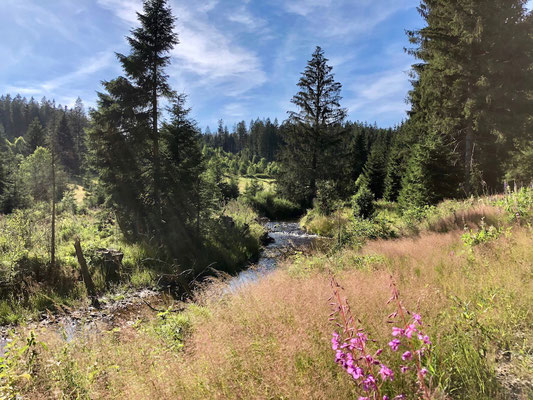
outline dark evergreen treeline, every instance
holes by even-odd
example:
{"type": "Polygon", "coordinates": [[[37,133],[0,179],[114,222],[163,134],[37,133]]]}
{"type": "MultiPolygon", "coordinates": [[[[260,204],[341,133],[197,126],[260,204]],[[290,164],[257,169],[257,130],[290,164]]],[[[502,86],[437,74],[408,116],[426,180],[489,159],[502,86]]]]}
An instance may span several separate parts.
{"type": "Polygon", "coordinates": [[[273,123],[269,118],[262,120],[258,119],[252,120],[248,126],[244,120],[235,125],[231,134],[221,119],[217,131],[212,134],[208,127],[202,138],[205,144],[210,147],[219,148],[226,152],[234,154],[240,153],[250,160],[254,158],[260,159],[264,158],[268,162],[275,161],[282,142],[280,130],[281,128],[276,118],[273,123]]]}
{"type": "Polygon", "coordinates": [[[407,96],[412,107],[404,124],[386,130],[363,123],[346,121],[347,111],[342,107],[341,84],[337,82],[322,48],[317,47],[301,76],[292,103],[296,108],[282,124],[269,119],[240,122],[230,132],[221,119],[217,131],[202,133],[188,115],[185,99],[171,88],[165,71],[170,62],[169,52],[178,42],[171,10],[165,0],[145,0],[139,26],[129,35],[130,54],[117,56],[125,74],[103,84],[105,90],[99,94],[98,106],[87,119],[80,99],[71,110],[44,99],[40,102],[7,96],[0,97],[0,195],[3,213],[28,202],[23,198],[48,199],[35,181],[33,187],[24,187],[28,177],[51,160],[55,179],[63,174],[71,179],[84,173],[97,183],[104,203],[115,211],[123,231],[133,239],[158,240],[175,257],[201,250],[206,237],[222,227],[212,222],[226,200],[235,196],[236,182],[228,182],[228,175],[254,175],[261,172],[276,177],[277,194],[305,208],[316,203],[327,212],[333,202],[351,200],[359,205],[379,198],[399,202],[403,209],[422,207],[449,198],[500,191],[506,178],[527,184],[533,179],[533,72],[533,16],[525,9],[525,0],[458,1],[422,0],[419,10],[427,25],[423,29],[407,32],[413,48],[406,50],[418,60],[412,70],[412,89],[407,96]],[[171,105],[162,109],[162,101],[171,105]]]}
{"type": "Polygon", "coordinates": [[[2,95],[0,99],[0,134],[4,140],[7,139],[12,145],[19,139],[18,147],[26,154],[32,154],[36,148],[46,146],[49,141],[50,131],[57,131],[62,161],[65,167],[73,174],[80,174],[86,149],[86,129],[88,125],[88,120],[82,100],[78,98],[73,108],[56,105],[54,101],[43,98],[39,103],[33,99],[27,99],[18,95],[13,98],[9,95],[2,95]]]}
{"type": "Polygon", "coordinates": [[[378,135],[373,143],[358,143],[363,138],[352,137],[344,122],[346,112],[341,106],[340,83],[336,82],[322,50],[317,47],[298,83],[298,91],[291,101],[298,108],[283,126],[282,137],[283,147],[279,157],[281,173],[278,178],[280,193],[306,207],[316,198],[320,206],[324,199],[345,201],[353,194],[355,203],[377,199],[398,200],[403,210],[434,204],[445,198],[453,198],[502,191],[506,178],[528,185],[533,179],[533,146],[533,71],[533,15],[526,10],[524,0],[479,2],[474,0],[449,1],[439,0],[423,0],[418,10],[428,25],[420,30],[407,32],[413,48],[406,50],[418,59],[412,70],[412,89],[409,94],[411,109],[408,120],[398,128],[378,135]]]}

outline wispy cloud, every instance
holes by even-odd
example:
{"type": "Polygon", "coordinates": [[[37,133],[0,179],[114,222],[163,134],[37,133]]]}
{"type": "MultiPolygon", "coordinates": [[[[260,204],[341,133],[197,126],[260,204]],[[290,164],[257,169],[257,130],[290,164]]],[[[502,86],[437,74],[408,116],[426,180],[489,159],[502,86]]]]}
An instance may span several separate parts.
{"type": "Polygon", "coordinates": [[[412,8],[419,4],[419,0],[359,0],[355,2],[352,0],[338,0],[334,2],[331,0],[297,0],[289,2],[284,0],[283,5],[286,12],[296,14],[306,18],[310,22],[309,26],[315,31],[318,36],[327,37],[338,37],[366,32],[371,30],[400,10],[412,8]]]}
{"type": "MultiPolygon", "coordinates": [[[[259,58],[254,52],[240,46],[236,43],[228,32],[223,32],[210,22],[209,14],[217,7],[218,1],[214,0],[197,4],[181,1],[173,1],[173,13],[178,17],[176,29],[181,43],[173,50],[172,54],[176,60],[169,72],[172,76],[184,79],[184,71],[195,78],[190,80],[195,87],[209,85],[223,91],[226,96],[239,96],[256,87],[260,86],[267,80],[259,58]]],[[[141,2],[137,0],[98,0],[100,5],[114,12],[117,16],[130,24],[137,23],[136,12],[141,10],[141,2]]],[[[234,14],[234,18],[245,24],[260,24],[259,20],[254,19],[243,7],[240,13],[234,14]]]]}
{"type": "Polygon", "coordinates": [[[408,77],[409,65],[406,65],[402,68],[397,68],[381,72],[358,77],[355,83],[346,89],[347,97],[347,106],[350,114],[356,117],[355,119],[373,121],[377,120],[380,115],[386,113],[391,113],[400,114],[406,111],[409,107],[405,100],[410,85],[408,77]]]}
{"type": "MultiPolygon", "coordinates": [[[[7,88],[8,92],[17,93],[24,95],[39,96],[49,96],[50,93],[59,92],[74,83],[84,79],[88,76],[95,74],[110,66],[113,62],[115,55],[111,52],[102,52],[91,58],[83,60],[78,69],[71,72],[49,80],[38,82],[30,82],[24,85],[24,81],[15,86],[10,86],[7,88]]],[[[68,97],[63,96],[63,99],[75,99],[75,97],[68,97]]]]}

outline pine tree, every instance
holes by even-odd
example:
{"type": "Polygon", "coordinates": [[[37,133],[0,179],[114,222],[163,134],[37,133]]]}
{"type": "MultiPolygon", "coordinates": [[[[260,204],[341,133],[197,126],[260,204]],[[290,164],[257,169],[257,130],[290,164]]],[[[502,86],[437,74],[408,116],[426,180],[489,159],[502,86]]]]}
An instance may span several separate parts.
{"type": "Polygon", "coordinates": [[[32,122],[29,127],[24,138],[27,144],[28,154],[32,154],[37,147],[41,147],[45,145],[46,139],[46,135],[45,131],[38,118],[36,117],[32,122]]]}
{"type": "Polygon", "coordinates": [[[96,165],[111,202],[116,207],[123,230],[133,235],[146,234],[157,231],[164,222],[161,194],[165,189],[162,173],[161,130],[159,118],[161,110],[160,101],[165,98],[171,100],[175,98],[175,92],[170,88],[165,70],[170,62],[169,51],[179,42],[173,30],[175,20],[166,0],[144,0],[143,12],[138,14],[140,26],[132,30],[128,42],[131,48],[130,55],[117,55],[127,76],[103,83],[107,93],[99,93],[98,109],[92,113],[93,124],[90,133],[96,165]]]}
{"type": "Polygon", "coordinates": [[[165,68],[170,64],[170,58],[168,54],[178,42],[177,34],[173,32],[175,19],[172,14],[166,0],[145,0],[143,6],[143,13],[138,13],[140,27],[133,29],[127,40],[131,48],[131,52],[128,56],[121,54],[117,55],[137,97],[138,105],[143,111],[137,111],[137,117],[145,118],[150,125],[151,159],[151,182],[153,201],[156,209],[160,214],[161,210],[160,192],[162,184],[161,179],[160,133],[159,128],[160,98],[172,99],[176,95],[168,83],[168,76],[165,72],[165,68]]]}
{"type": "Polygon", "coordinates": [[[483,185],[489,188],[499,187],[503,174],[502,166],[512,144],[512,139],[523,132],[532,107],[531,89],[533,80],[530,72],[532,43],[531,24],[526,21],[525,0],[495,0],[481,4],[474,0],[445,1],[441,0],[423,0],[418,10],[428,25],[420,30],[409,32],[410,41],[418,47],[409,51],[422,62],[414,65],[415,85],[410,96],[417,105],[415,112],[422,115],[417,121],[419,132],[443,135],[443,141],[461,154],[459,160],[463,170],[462,188],[465,194],[470,194],[483,185]]]}
{"type": "Polygon", "coordinates": [[[340,107],[340,97],[341,84],[335,81],[331,66],[328,65],[322,49],[317,47],[310,60],[298,83],[299,91],[291,101],[299,110],[295,112],[289,112],[290,117],[288,122],[283,129],[285,145],[281,156],[281,172],[278,183],[281,192],[292,200],[308,206],[317,195],[317,181],[321,179],[335,178],[336,167],[339,161],[343,158],[341,148],[342,136],[345,132],[342,126],[343,121],[346,116],[346,110],[340,107]]]}
{"type": "Polygon", "coordinates": [[[371,149],[371,151],[367,161],[363,169],[363,174],[368,185],[369,190],[373,193],[376,199],[381,199],[383,196],[385,184],[387,159],[386,154],[387,147],[385,142],[382,138],[382,140],[375,142],[371,149]]]}
{"type": "Polygon", "coordinates": [[[69,126],[66,113],[62,112],[55,134],[55,138],[57,149],[57,157],[61,163],[70,174],[77,174],[79,171],[79,165],[78,154],[76,150],[75,138],[69,126]]]}
{"type": "Polygon", "coordinates": [[[458,155],[451,150],[449,144],[444,142],[443,136],[434,134],[425,137],[423,142],[416,145],[408,162],[407,169],[402,181],[402,186],[399,196],[398,201],[402,210],[406,210],[412,208],[418,208],[437,203],[445,198],[457,196],[461,177],[460,170],[456,167],[458,155]]]}

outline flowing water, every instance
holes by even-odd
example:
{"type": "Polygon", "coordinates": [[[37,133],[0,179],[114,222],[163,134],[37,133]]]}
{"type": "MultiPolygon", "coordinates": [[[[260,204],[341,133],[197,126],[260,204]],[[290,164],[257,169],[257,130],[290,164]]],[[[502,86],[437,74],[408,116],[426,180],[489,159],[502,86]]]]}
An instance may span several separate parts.
{"type": "Polygon", "coordinates": [[[301,248],[313,245],[320,237],[316,235],[307,234],[300,228],[298,222],[279,222],[274,221],[264,224],[272,241],[263,249],[257,264],[241,272],[236,276],[228,279],[228,291],[232,292],[242,286],[256,281],[267,274],[273,271],[282,257],[287,254],[301,248]]]}

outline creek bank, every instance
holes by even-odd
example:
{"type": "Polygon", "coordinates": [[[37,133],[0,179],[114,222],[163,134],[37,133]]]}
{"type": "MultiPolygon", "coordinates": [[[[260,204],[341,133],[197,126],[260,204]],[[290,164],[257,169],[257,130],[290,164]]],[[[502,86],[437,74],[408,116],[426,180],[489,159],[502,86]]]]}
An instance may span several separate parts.
{"type": "MultiPolygon", "coordinates": [[[[52,328],[68,341],[79,335],[103,332],[126,325],[132,325],[134,321],[148,317],[157,311],[175,307],[176,302],[174,297],[163,290],[143,289],[116,294],[109,294],[99,298],[101,305],[99,309],[89,306],[72,309],[65,307],[59,307],[54,313],[50,312],[41,315],[40,321],[30,321],[28,325],[29,329],[41,329],[52,328]]],[[[224,294],[233,292],[244,285],[252,283],[271,272],[275,269],[281,259],[301,248],[312,246],[321,236],[306,233],[300,229],[298,222],[272,221],[262,221],[266,229],[266,234],[262,239],[263,249],[257,258],[251,262],[249,266],[236,275],[228,278],[225,283],[226,287],[224,294]]],[[[9,331],[16,331],[17,326],[2,326],[0,330],[0,354],[8,340],[9,331]]]]}

